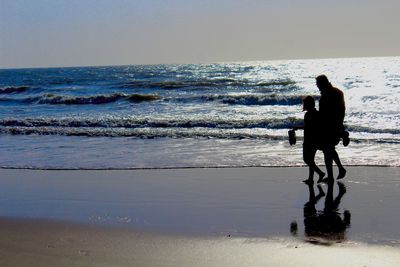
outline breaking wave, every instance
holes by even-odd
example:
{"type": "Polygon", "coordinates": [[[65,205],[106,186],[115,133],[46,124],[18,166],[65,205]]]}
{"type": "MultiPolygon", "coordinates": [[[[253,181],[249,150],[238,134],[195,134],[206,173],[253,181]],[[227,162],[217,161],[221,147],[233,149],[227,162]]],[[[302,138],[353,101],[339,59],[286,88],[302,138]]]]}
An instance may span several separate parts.
{"type": "Polygon", "coordinates": [[[302,120],[292,117],[284,119],[275,119],[267,120],[263,119],[255,120],[224,120],[194,119],[181,120],[155,119],[121,118],[105,118],[99,119],[89,118],[85,119],[65,118],[38,118],[16,119],[6,119],[0,120],[0,127],[25,127],[29,128],[42,127],[84,128],[204,128],[227,129],[251,129],[255,128],[276,129],[284,129],[292,127],[294,125],[300,125],[302,120]]]}
{"type": "Polygon", "coordinates": [[[229,139],[263,139],[282,140],[286,139],[286,136],[282,136],[268,135],[264,133],[251,133],[244,131],[237,130],[221,132],[219,129],[207,129],[207,130],[195,128],[180,128],[176,129],[172,128],[138,128],[134,129],[122,128],[75,128],[41,127],[29,128],[31,127],[16,127],[6,128],[0,127],[0,133],[4,134],[19,135],[54,135],[73,136],[96,137],[133,137],[147,139],[170,137],[168,138],[206,138],[229,139]]]}
{"type": "MultiPolygon", "coordinates": [[[[185,103],[198,102],[217,102],[229,105],[301,105],[304,96],[300,95],[284,95],[268,94],[224,95],[213,94],[207,95],[195,95],[183,97],[174,97],[162,98],[156,94],[132,94],[116,93],[114,94],[108,94],[88,96],[73,96],[49,94],[38,96],[23,98],[0,98],[0,102],[22,102],[26,104],[44,104],[55,105],[59,104],[70,105],[95,105],[112,103],[118,101],[127,101],[136,103],[160,100],[171,102],[181,102],[185,103]]],[[[313,96],[318,100],[320,96],[313,96]]]]}
{"type": "Polygon", "coordinates": [[[302,103],[303,96],[289,96],[267,95],[234,95],[230,96],[224,96],[219,99],[222,103],[234,105],[298,105],[302,103]]]}
{"type": "Polygon", "coordinates": [[[400,134],[400,129],[392,129],[376,128],[366,127],[350,125],[348,127],[347,125],[347,130],[351,131],[352,132],[360,132],[376,134],[394,134],[392,135],[400,134]]]}
{"type": "MultiPolygon", "coordinates": [[[[201,138],[238,139],[269,139],[273,138],[282,139],[287,139],[286,130],[302,124],[303,120],[298,118],[290,117],[282,119],[264,119],[242,120],[216,119],[161,119],[139,118],[129,118],[109,117],[100,119],[90,118],[38,118],[16,119],[6,119],[0,120],[0,133],[14,135],[29,135],[33,134],[42,135],[90,136],[95,137],[100,136],[150,138],[170,137],[177,138],[201,138]],[[265,134],[270,131],[274,132],[273,136],[265,134]]],[[[400,130],[389,129],[389,130],[347,125],[347,128],[350,132],[352,142],[369,141],[385,143],[400,143],[400,130]],[[369,138],[365,139],[365,133],[376,135],[369,138]]]]}
{"type": "Polygon", "coordinates": [[[50,94],[46,94],[41,96],[31,97],[20,99],[16,99],[6,98],[0,99],[2,101],[19,102],[23,102],[29,104],[46,104],[55,105],[59,104],[68,105],[94,105],[111,103],[115,102],[119,100],[125,100],[136,103],[140,102],[160,100],[162,98],[158,95],[152,94],[132,94],[114,93],[116,94],[111,94],[88,96],[71,96],[50,94]]]}
{"type": "MultiPolygon", "coordinates": [[[[298,105],[302,104],[302,99],[306,96],[298,95],[289,95],[263,94],[249,94],[243,95],[205,95],[182,97],[174,99],[164,99],[167,101],[174,101],[187,103],[194,102],[218,102],[229,105],[246,105],[250,106],[255,105],[298,105]]],[[[315,99],[319,99],[319,96],[314,96],[315,99]]]]}

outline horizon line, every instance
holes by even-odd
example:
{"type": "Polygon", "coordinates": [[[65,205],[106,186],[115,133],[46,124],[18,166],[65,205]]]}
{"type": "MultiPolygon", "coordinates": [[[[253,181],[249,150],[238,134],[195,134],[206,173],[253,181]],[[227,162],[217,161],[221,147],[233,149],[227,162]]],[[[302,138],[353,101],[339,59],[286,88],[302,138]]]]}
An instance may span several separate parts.
{"type": "Polygon", "coordinates": [[[149,63],[117,64],[113,64],[105,65],[101,64],[95,65],[85,65],[63,66],[41,66],[19,67],[1,67],[0,65],[0,70],[12,70],[35,69],[47,69],[70,68],[83,68],[106,67],[113,67],[136,66],[144,66],[167,65],[194,65],[217,64],[230,64],[239,63],[262,62],[271,62],[288,61],[311,60],[319,60],[342,59],[354,59],[359,58],[357,59],[368,58],[393,58],[400,57],[400,55],[393,55],[389,56],[355,56],[345,57],[341,56],[335,57],[308,58],[302,58],[286,59],[284,58],[280,59],[248,60],[243,60],[221,61],[214,61],[196,62],[188,63],[190,62],[180,63],[149,63]]]}

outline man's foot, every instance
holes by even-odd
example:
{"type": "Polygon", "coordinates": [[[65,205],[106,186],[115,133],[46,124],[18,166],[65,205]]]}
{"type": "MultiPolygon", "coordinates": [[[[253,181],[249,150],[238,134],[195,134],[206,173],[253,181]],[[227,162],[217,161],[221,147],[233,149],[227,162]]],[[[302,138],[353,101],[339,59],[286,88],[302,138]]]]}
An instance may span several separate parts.
{"type": "Polygon", "coordinates": [[[313,179],[309,179],[311,178],[301,181],[306,184],[310,185],[314,183],[313,179]]]}
{"type": "Polygon", "coordinates": [[[339,168],[339,173],[337,179],[343,179],[345,177],[346,173],[347,172],[345,168],[341,168],[340,170],[339,168]]]}
{"type": "Polygon", "coordinates": [[[350,140],[349,136],[349,132],[348,131],[344,131],[343,134],[342,138],[343,140],[343,144],[345,147],[349,145],[350,140]]]}
{"type": "Polygon", "coordinates": [[[323,173],[319,174],[319,178],[317,182],[317,183],[321,183],[322,182],[325,175],[325,173],[321,172],[323,173]]]}
{"type": "Polygon", "coordinates": [[[332,177],[328,177],[322,180],[323,183],[328,183],[326,184],[330,183],[333,183],[334,182],[334,178],[332,177]]]}

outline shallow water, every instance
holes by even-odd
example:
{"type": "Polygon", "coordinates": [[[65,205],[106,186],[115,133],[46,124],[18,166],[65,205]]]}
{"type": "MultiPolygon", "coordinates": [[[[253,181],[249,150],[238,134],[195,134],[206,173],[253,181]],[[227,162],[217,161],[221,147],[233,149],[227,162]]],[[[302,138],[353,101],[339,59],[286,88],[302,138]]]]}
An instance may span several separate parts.
{"type": "MultiPolygon", "coordinates": [[[[181,138],[158,138],[152,139],[130,138],[50,136],[30,135],[4,135],[0,137],[1,150],[0,157],[1,166],[7,168],[60,169],[118,169],[153,168],[217,167],[240,166],[300,166],[304,165],[302,158],[302,147],[301,142],[292,147],[286,140],[235,139],[181,138]]],[[[400,144],[374,143],[351,143],[349,147],[337,146],[343,165],[398,166],[400,161],[399,154],[400,144]]],[[[324,164],[322,151],[318,151],[316,157],[316,163],[320,165],[324,164]]]]}

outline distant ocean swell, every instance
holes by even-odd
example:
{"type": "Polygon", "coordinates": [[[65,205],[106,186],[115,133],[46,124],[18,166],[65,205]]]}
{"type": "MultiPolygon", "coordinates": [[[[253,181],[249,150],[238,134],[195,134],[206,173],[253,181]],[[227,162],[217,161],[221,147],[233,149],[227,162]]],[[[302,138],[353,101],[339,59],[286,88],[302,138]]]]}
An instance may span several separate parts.
{"type": "MultiPolygon", "coordinates": [[[[222,78],[215,78],[211,79],[207,78],[195,80],[169,80],[163,81],[141,80],[136,80],[113,83],[109,84],[110,88],[117,88],[140,89],[146,88],[151,89],[177,89],[182,88],[186,89],[191,88],[195,89],[204,88],[224,88],[228,86],[241,87],[262,87],[274,89],[284,88],[285,90],[290,89],[296,89],[296,82],[291,80],[281,80],[259,81],[253,81],[244,79],[222,78]]],[[[0,94],[20,93],[37,88],[40,85],[36,84],[36,86],[23,85],[21,86],[12,86],[0,87],[0,94]]],[[[79,80],[69,80],[61,79],[59,80],[48,81],[46,85],[65,85],[79,82],[79,80]]]]}
{"type": "Polygon", "coordinates": [[[191,88],[197,89],[207,87],[215,88],[231,86],[242,87],[274,87],[275,89],[281,87],[285,87],[286,89],[291,85],[294,89],[296,83],[291,80],[283,80],[261,81],[256,81],[256,82],[244,79],[222,78],[216,78],[212,79],[204,78],[205,79],[193,80],[181,80],[159,81],[155,82],[150,80],[139,80],[129,81],[121,83],[118,87],[121,88],[151,88],[168,89],[191,88]]]}
{"type": "Polygon", "coordinates": [[[0,88],[0,94],[7,94],[20,93],[25,92],[30,88],[27,86],[17,86],[19,87],[8,86],[10,87],[6,87],[0,88]]]}

